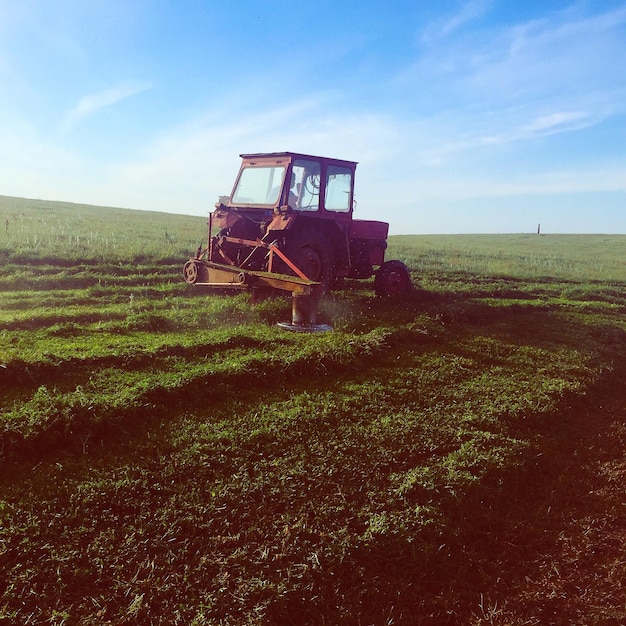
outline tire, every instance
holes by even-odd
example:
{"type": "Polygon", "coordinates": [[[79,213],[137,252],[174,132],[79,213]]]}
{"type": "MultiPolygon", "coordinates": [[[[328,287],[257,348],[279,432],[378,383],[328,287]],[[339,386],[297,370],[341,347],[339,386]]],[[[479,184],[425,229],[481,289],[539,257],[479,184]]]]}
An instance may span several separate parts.
{"type": "Polygon", "coordinates": [[[198,269],[198,265],[192,260],[191,260],[184,264],[183,271],[183,275],[186,282],[190,284],[194,284],[197,282],[199,273],[198,269]]]}
{"type": "Polygon", "coordinates": [[[336,263],[330,239],[322,231],[313,230],[309,232],[294,233],[294,238],[286,244],[286,256],[311,280],[322,283],[324,292],[329,292],[336,278],[336,263]]]}
{"type": "Polygon", "coordinates": [[[409,271],[406,265],[400,261],[396,260],[392,260],[382,264],[376,274],[375,281],[375,291],[378,296],[385,297],[401,297],[407,295],[411,288],[411,280],[409,271]]]}

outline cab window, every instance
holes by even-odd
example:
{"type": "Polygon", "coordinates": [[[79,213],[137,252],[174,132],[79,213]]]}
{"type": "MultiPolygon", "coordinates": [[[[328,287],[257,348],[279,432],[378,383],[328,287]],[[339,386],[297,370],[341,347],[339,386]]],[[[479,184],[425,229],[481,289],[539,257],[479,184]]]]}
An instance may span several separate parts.
{"type": "Polygon", "coordinates": [[[321,170],[319,162],[306,159],[298,159],[294,161],[292,172],[293,174],[292,179],[293,185],[290,191],[290,197],[293,192],[295,198],[296,209],[304,211],[316,211],[319,209],[321,178],[321,170]]]}
{"type": "Polygon", "coordinates": [[[246,167],[242,171],[231,199],[232,204],[268,205],[273,205],[278,201],[279,195],[281,189],[285,171],[285,166],[270,167],[246,167]]]}
{"type": "Polygon", "coordinates": [[[346,212],[350,211],[352,180],[352,171],[348,168],[337,166],[328,166],[326,176],[325,199],[325,206],[326,210],[335,211],[342,211],[346,212]]]}

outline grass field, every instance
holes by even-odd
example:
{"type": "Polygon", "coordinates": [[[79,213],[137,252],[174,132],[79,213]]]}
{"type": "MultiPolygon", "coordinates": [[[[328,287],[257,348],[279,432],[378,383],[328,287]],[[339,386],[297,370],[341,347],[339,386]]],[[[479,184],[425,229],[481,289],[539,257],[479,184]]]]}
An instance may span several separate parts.
{"type": "Polygon", "coordinates": [[[349,282],[321,302],[319,320],[333,325],[332,334],[288,334],[274,323],[290,318],[290,299],[276,298],[252,305],[248,295],[209,294],[182,282],[181,266],[205,236],[206,219],[0,197],[0,623],[41,624],[505,624],[623,623],[626,619],[624,546],[610,544],[584,590],[554,573],[550,589],[531,588],[530,574],[574,517],[591,519],[567,477],[581,477],[579,462],[624,415],[623,382],[626,376],[626,236],[510,235],[392,237],[388,257],[406,261],[417,287],[403,303],[376,299],[371,283],[349,282]]]}

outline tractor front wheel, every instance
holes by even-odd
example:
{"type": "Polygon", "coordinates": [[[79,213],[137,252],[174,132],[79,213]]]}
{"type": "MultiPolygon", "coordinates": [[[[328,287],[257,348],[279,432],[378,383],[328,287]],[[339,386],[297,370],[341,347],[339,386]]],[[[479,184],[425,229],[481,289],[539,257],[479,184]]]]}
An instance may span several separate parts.
{"type": "Polygon", "coordinates": [[[384,262],[376,274],[374,286],[375,286],[375,291],[378,296],[390,297],[401,297],[406,295],[410,291],[411,285],[411,280],[409,271],[406,265],[400,261],[396,260],[384,262]]]}

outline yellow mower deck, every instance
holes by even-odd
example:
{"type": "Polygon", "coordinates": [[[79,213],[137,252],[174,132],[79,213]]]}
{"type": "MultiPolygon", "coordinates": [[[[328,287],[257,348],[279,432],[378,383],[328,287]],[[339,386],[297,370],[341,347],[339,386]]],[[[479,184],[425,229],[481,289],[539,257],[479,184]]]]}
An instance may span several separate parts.
{"type": "Polygon", "coordinates": [[[305,278],[271,272],[251,270],[229,265],[221,264],[192,257],[185,265],[183,271],[186,282],[199,286],[228,289],[252,291],[256,289],[269,288],[290,292],[292,296],[292,323],[280,323],[281,328],[302,332],[317,332],[330,330],[329,326],[316,324],[317,304],[322,292],[322,284],[305,278]]]}

